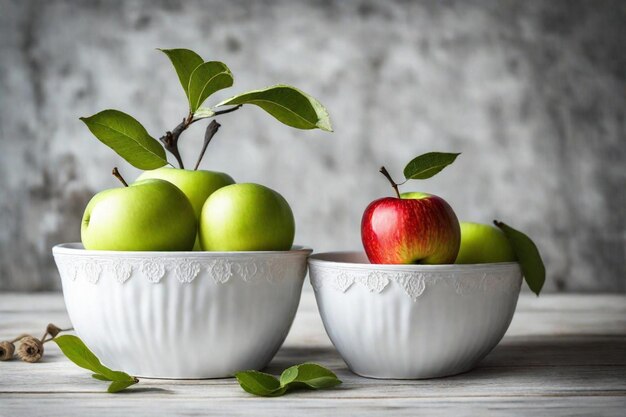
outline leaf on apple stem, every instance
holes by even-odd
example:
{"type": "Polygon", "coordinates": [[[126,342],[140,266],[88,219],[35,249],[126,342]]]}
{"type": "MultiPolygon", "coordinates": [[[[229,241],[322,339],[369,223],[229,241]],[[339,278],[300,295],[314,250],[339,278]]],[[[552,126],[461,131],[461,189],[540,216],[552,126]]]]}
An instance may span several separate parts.
{"type": "Polygon", "coordinates": [[[181,84],[191,104],[191,98],[189,90],[190,80],[192,74],[197,67],[203,64],[204,60],[198,54],[191,50],[179,48],[180,49],[158,49],[162,52],[169,58],[177,74],[181,84]]]}
{"type": "Polygon", "coordinates": [[[189,78],[188,95],[190,110],[192,113],[196,112],[207,98],[215,92],[233,85],[233,77],[231,71],[224,63],[216,61],[212,61],[203,63],[194,69],[189,78]]]}
{"type": "Polygon", "coordinates": [[[111,148],[119,155],[136,168],[144,170],[149,170],[161,167],[168,163],[166,158],[165,151],[156,139],[152,138],[141,124],[131,116],[120,111],[108,109],[91,116],[80,118],[94,135],[103,143],[111,148]]]}
{"type": "Polygon", "coordinates": [[[325,131],[332,131],[331,125],[328,113],[324,106],[317,100],[309,95],[291,86],[285,85],[276,85],[264,89],[247,92],[228,99],[218,104],[217,106],[250,104],[256,105],[264,110],[281,122],[289,126],[300,129],[311,129],[318,128],[325,131]]]}
{"type": "Polygon", "coordinates": [[[140,381],[136,378],[120,371],[114,371],[103,365],[100,361],[77,336],[69,335],[55,337],[53,340],[59,347],[64,355],[70,360],[78,366],[94,372],[92,376],[94,379],[111,382],[107,391],[110,393],[116,393],[140,381]]]}
{"type": "Polygon", "coordinates": [[[536,245],[527,235],[513,228],[502,222],[494,220],[494,224],[502,230],[510,243],[522,270],[526,282],[530,289],[538,296],[545,282],[545,267],[543,261],[536,245]]]}
{"type": "Polygon", "coordinates": [[[404,175],[406,180],[415,179],[427,179],[432,177],[449,165],[453,163],[460,153],[451,153],[429,152],[415,158],[408,163],[404,169],[404,175]]]}

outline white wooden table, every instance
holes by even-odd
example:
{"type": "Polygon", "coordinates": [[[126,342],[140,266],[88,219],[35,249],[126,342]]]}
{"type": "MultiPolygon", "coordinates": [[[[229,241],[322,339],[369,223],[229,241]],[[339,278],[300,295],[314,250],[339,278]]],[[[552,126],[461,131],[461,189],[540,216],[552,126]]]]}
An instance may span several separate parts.
{"type": "MultiPolygon", "coordinates": [[[[538,298],[528,295],[521,296],[513,322],[504,340],[474,371],[458,376],[433,380],[411,381],[385,381],[361,378],[349,372],[326,336],[315,305],[312,291],[308,288],[304,292],[298,315],[288,338],[267,371],[275,374],[295,363],[314,361],[333,369],[344,382],[338,389],[300,392],[277,398],[254,397],[241,390],[234,379],[191,381],[142,380],[139,384],[123,393],[113,395],[104,392],[105,384],[92,379],[89,373],[75,366],[63,357],[53,343],[46,344],[46,357],[41,363],[29,364],[16,360],[0,363],[0,416],[105,416],[182,415],[310,416],[323,415],[344,416],[419,415],[434,416],[445,415],[456,416],[492,414],[522,416],[537,415],[626,416],[626,296],[592,295],[543,295],[538,298]]],[[[55,293],[33,294],[6,294],[0,294],[0,340],[11,338],[24,331],[39,335],[49,321],[62,326],[69,324],[61,295],[55,293]]]]}

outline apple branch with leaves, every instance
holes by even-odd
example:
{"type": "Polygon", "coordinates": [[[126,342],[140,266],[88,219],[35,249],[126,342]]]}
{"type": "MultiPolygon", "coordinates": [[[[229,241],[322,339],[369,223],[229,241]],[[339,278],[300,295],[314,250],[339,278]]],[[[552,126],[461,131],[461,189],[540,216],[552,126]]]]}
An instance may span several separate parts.
{"type": "MultiPolygon", "coordinates": [[[[178,145],[180,137],[187,128],[200,120],[212,118],[236,111],[246,104],[256,105],[284,124],[299,129],[319,129],[331,132],[332,128],[327,110],[318,100],[294,87],[281,84],[236,95],[211,107],[202,107],[203,103],[214,93],[232,86],[234,81],[231,71],[224,63],[217,61],[205,61],[196,53],[187,49],[160,49],[170,60],[177,74],[187,98],[189,107],[188,113],[177,126],[163,135],[157,140],[133,117],[119,110],[107,109],[88,117],[80,118],[97,138],[136,168],[144,170],[156,169],[169,164],[165,151],[171,153],[176,160],[179,168],[185,169],[178,145]]],[[[202,148],[194,168],[197,171],[209,143],[221,126],[213,120],[207,127],[202,148]]],[[[116,168],[117,173],[116,177],[121,178],[116,168]]]]}

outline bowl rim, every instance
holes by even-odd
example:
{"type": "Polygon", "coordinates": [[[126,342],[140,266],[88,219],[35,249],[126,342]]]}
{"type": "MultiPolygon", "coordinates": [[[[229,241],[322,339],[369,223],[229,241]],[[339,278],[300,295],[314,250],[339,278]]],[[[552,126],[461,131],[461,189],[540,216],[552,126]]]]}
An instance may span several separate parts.
{"type": "Polygon", "coordinates": [[[332,255],[345,255],[343,256],[359,254],[365,255],[364,251],[333,251],[316,253],[309,256],[308,261],[309,265],[330,268],[340,268],[364,270],[398,271],[411,272],[467,272],[481,270],[515,269],[520,267],[519,262],[504,262],[473,264],[439,264],[435,265],[415,264],[377,264],[353,262],[328,260],[323,258],[332,255]]]}
{"type": "Polygon", "coordinates": [[[52,249],[53,255],[94,256],[109,256],[130,257],[134,258],[141,257],[164,257],[187,258],[218,257],[239,257],[288,255],[294,256],[301,255],[309,255],[314,251],[310,247],[299,245],[293,245],[291,249],[287,251],[120,251],[98,250],[85,250],[81,242],[68,242],[55,245],[52,249]]]}

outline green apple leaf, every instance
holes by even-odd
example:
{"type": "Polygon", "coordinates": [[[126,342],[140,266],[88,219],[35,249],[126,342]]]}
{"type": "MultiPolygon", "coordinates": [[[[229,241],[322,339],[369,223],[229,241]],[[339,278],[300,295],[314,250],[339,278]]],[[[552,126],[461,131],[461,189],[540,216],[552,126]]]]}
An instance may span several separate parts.
{"type": "Polygon", "coordinates": [[[525,234],[515,229],[500,221],[494,220],[494,224],[502,230],[509,241],[520,265],[527,284],[532,291],[538,296],[545,282],[545,267],[538,249],[534,242],[525,234]]]}
{"type": "Polygon", "coordinates": [[[236,373],[235,376],[241,387],[248,393],[259,396],[279,396],[285,394],[286,388],[281,386],[279,380],[272,375],[253,370],[249,371],[241,371],[236,373]]]}
{"type": "Polygon", "coordinates": [[[115,371],[103,365],[100,361],[77,336],[69,335],[63,335],[52,339],[59,347],[65,356],[79,367],[95,372],[91,377],[103,381],[110,381],[114,382],[109,386],[108,392],[112,393],[120,391],[138,382],[138,379],[121,371],[115,371]]]}
{"type": "Polygon", "coordinates": [[[285,85],[276,85],[264,89],[247,92],[228,99],[218,104],[217,106],[250,104],[256,105],[264,110],[281,122],[289,126],[300,129],[312,129],[317,128],[327,131],[332,131],[331,125],[328,113],[324,106],[317,100],[309,95],[291,86],[285,85]]]}
{"type": "Polygon", "coordinates": [[[215,92],[233,85],[233,77],[231,71],[224,63],[216,61],[210,61],[197,66],[190,76],[188,88],[188,93],[190,108],[190,112],[195,112],[207,98],[215,92]]]}
{"type": "Polygon", "coordinates": [[[306,364],[296,365],[287,369],[281,374],[280,381],[282,386],[296,387],[303,386],[308,388],[317,389],[330,388],[342,383],[333,372],[317,364],[311,363],[304,363],[306,364]]]}
{"type": "Polygon", "coordinates": [[[191,100],[189,92],[189,84],[192,73],[197,67],[203,64],[204,60],[198,54],[191,50],[179,48],[180,49],[158,49],[162,52],[167,55],[173,65],[182,86],[188,99],[191,100]]]}
{"type": "Polygon", "coordinates": [[[81,117],[80,120],[84,122],[92,133],[102,142],[135,167],[144,170],[152,170],[163,166],[168,163],[166,158],[165,151],[158,141],[150,136],[142,125],[130,115],[117,110],[108,109],[89,117],[81,117]]]}
{"type": "Polygon", "coordinates": [[[254,395],[270,397],[280,396],[290,391],[298,389],[321,389],[333,387],[342,383],[333,372],[319,365],[312,363],[299,364],[286,369],[278,379],[272,375],[256,371],[244,371],[236,373],[235,376],[243,389],[248,392],[254,395]]]}
{"type": "Polygon", "coordinates": [[[135,380],[129,381],[113,381],[109,386],[107,390],[108,393],[116,393],[125,389],[132,385],[136,384],[138,381],[136,378],[135,380]]]}
{"type": "Polygon", "coordinates": [[[460,153],[450,153],[430,152],[419,156],[410,161],[406,166],[404,170],[404,175],[407,180],[414,179],[427,179],[432,177],[449,165],[453,163],[460,153]]]}

